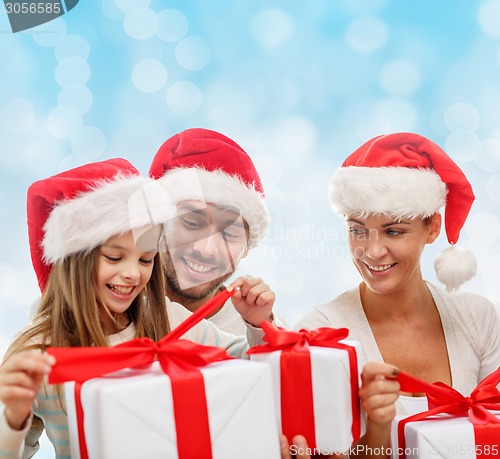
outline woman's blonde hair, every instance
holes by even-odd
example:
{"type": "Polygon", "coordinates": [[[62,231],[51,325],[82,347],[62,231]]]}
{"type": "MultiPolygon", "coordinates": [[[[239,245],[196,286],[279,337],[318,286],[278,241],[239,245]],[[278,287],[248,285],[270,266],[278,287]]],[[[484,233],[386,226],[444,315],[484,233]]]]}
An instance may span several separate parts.
{"type": "MultiPolygon", "coordinates": [[[[100,311],[103,307],[99,297],[97,285],[97,270],[100,253],[100,246],[87,253],[81,252],[67,257],[53,266],[38,311],[31,324],[12,344],[7,353],[5,359],[22,350],[35,349],[43,350],[47,347],[109,346],[100,311]]],[[[135,337],[147,337],[157,342],[170,331],[170,326],[166,306],[164,282],[160,252],[154,257],[154,264],[150,280],[128,308],[127,313],[129,319],[135,326],[135,337]]],[[[112,317],[108,310],[104,308],[107,313],[112,317]]]]}

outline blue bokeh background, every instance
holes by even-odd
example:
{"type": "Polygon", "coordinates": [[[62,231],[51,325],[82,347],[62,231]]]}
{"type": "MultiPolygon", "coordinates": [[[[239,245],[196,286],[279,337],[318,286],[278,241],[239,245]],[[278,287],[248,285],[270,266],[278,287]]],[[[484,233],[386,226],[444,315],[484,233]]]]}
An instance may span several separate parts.
{"type": "MultiPolygon", "coordinates": [[[[346,155],[374,135],[398,131],[415,131],[437,142],[458,162],[473,184],[477,198],[460,240],[460,245],[473,250],[479,262],[479,274],[463,289],[483,294],[499,305],[500,218],[500,0],[312,0],[308,1],[218,0],[82,0],[74,9],[56,20],[23,33],[11,33],[3,3],[0,7],[0,205],[0,351],[5,351],[15,332],[27,322],[28,310],[38,294],[28,250],[25,205],[26,190],[33,181],[90,161],[123,155],[146,174],[156,149],[172,134],[189,127],[206,127],[220,131],[236,140],[252,157],[262,176],[272,220],[269,237],[242,265],[239,272],[262,276],[277,293],[277,309],[293,322],[314,305],[328,300],[359,282],[346,250],[343,224],[330,210],[327,195],[327,181],[346,155]]],[[[444,233],[423,257],[424,277],[435,282],[432,259],[447,245],[444,233]]],[[[45,445],[39,457],[52,457],[51,449],[45,445]]]]}

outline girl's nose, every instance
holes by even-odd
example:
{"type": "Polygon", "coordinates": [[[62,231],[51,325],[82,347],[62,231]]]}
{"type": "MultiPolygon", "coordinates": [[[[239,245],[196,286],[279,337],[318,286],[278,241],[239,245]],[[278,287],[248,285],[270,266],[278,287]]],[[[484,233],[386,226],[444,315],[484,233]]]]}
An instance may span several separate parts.
{"type": "Polygon", "coordinates": [[[139,280],[140,276],[140,271],[138,265],[135,263],[130,262],[125,265],[121,273],[122,277],[127,280],[129,281],[136,282],[139,280]]]}

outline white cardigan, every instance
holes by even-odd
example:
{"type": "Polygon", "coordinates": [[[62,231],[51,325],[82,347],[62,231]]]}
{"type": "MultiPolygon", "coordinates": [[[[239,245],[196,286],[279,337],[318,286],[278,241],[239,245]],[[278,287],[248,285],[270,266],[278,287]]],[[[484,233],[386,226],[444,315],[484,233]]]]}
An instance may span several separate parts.
{"type": "MultiPolygon", "coordinates": [[[[459,292],[448,293],[430,283],[427,283],[439,313],[443,327],[451,370],[453,388],[467,396],[482,379],[500,367],[500,328],[494,305],[485,298],[475,294],[459,292]]],[[[344,327],[349,328],[349,339],[356,340],[362,344],[362,353],[361,358],[364,362],[373,361],[383,361],[381,354],[363,309],[360,296],[359,287],[344,293],[329,303],[316,307],[296,323],[294,329],[312,329],[325,326],[337,328],[344,327]]],[[[399,400],[397,406],[398,414],[408,414],[399,400]]]]}

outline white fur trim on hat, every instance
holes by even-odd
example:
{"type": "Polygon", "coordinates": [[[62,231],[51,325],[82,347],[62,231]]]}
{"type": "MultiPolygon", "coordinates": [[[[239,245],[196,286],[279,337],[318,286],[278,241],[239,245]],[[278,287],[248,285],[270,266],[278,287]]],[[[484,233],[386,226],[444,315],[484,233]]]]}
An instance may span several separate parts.
{"type": "Polygon", "coordinates": [[[446,186],[437,173],[428,169],[404,167],[363,167],[350,166],[338,168],[330,182],[329,195],[333,210],[337,213],[344,215],[354,214],[369,215],[392,215],[401,218],[425,218],[435,213],[445,205],[447,190],[446,186]]]}
{"type": "Polygon", "coordinates": [[[45,235],[42,243],[44,251],[44,259],[47,263],[52,264],[72,254],[89,251],[105,242],[110,237],[149,225],[155,225],[166,221],[174,215],[174,209],[161,188],[154,180],[140,176],[126,177],[119,175],[111,181],[97,182],[91,190],[84,192],[72,199],[57,203],[51,212],[44,226],[45,235]]]}
{"type": "Polygon", "coordinates": [[[269,215],[262,195],[252,186],[247,186],[235,176],[230,175],[220,170],[210,171],[200,168],[189,167],[191,168],[176,168],[169,171],[158,180],[163,189],[173,204],[188,200],[199,200],[219,205],[233,206],[240,210],[240,214],[249,226],[250,235],[248,244],[249,248],[256,246],[267,234],[269,223],[269,215]]]}

